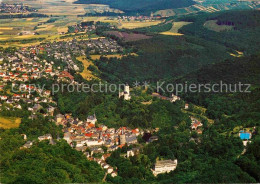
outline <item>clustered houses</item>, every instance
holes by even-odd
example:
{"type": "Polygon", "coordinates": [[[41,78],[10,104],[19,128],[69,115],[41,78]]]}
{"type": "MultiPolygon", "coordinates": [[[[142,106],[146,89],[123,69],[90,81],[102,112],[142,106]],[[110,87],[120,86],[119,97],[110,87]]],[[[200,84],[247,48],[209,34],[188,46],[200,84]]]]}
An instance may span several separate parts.
{"type": "MultiPolygon", "coordinates": [[[[107,126],[103,125],[96,126],[97,119],[95,114],[88,117],[86,121],[81,121],[77,119],[72,118],[69,114],[64,115],[58,114],[55,119],[57,124],[63,126],[64,135],[64,139],[73,147],[79,151],[83,151],[88,159],[93,160],[99,163],[102,168],[106,169],[108,173],[112,176],[116,176],[117,175],[113,168],[106,163],[105,162],[106,158],[111,155],[107,154],[104,154],[103,146],[107,147],[107,151],[110,152],[122,147],[126,144],[129,145],[137,143],[137,136],[144,133],[137,128],[131,129],[126,127],[122,127],[118,129],[112,128],[108,128],[107,126]],[[94,154],[102,154],[102,159],[94,158],[94,154]],[[90,152],[86,152],[86,148],[90,148],[90,152]]],[[[131,154],[132,155],[138,151],[134,150],[131,154]]]]}
{"type": "Polygon", "coordinates": [[[152,16],[154,15],[149,16],[145,16],[139,15],[141,16],[118,16],[117,19],[123,21],[149,21],[161,19],[161,16],[152,16]]]}
{"type": "Polygon", "coordinates": [[[106,170],[109,175],[110,173],[112,177],[118,176],[117,175],[116,167],[115,169],[104,161],[109,157],[110,157],[111,153],[107,153],[107,154],[102,155],[101,159],[95,158],[90,158],[88,159],[93,160],[97,162],[102,168],[106,170]]]}
{"type": "Polygon", "coordinates": [[[22,109],[21,103],[26,104],[29,111],[33,113],[40,111],[42,108],[41,103],[44,103],[48,105],[47,112],[44,112],[43,116],[53,115],[54,109],[56,109],[49,104],[57,104],[52,99],[50,90],[45,89],[41,86],[37,86],[33,84],[29,84],[31,80],[38,79],[43,77],[47,79],[51,79],[55,76],[60,78],[57,80],[62,80],[62,76],[68,78],[66,75],[62,75],[64,71],[59,70],[53,67],[53,62],[47,62],[46,60],[40,61],[36,54],[34,49],[30,48],[23,48],[11,54],[6,54],[2,56],[4,61],[5,60],[9,62],[4,62],[0,67],[0,80],[2,81],[0,84],[0,106],[5,105],[6,110],[15,109],[22,109]]]}
{"type": "Polygon", "coordinates": [[[202,134],[202,132],[201,128],[203,125],[200,121],[193,117],[190,117],[192,122],[191,127],[192,130],[195,130],[198,134],[202,134]]]}
{"type": "Polygon", "coordinates": [[[77,71],[79,69],[77,65],[73,59],[72,60],[72,55],[76,56],[85,55],[86,51],[93,55],[95,53],[100,54],[119,53],[123,51],[123,47],[120,46],[115,40],[104,38],[97,38],[99,39],[81,40],[76,40],[76,39],[69,41],[62,41],[50,43],[43,45],[40,46],[37,50],[41,49],[45,51],[49,57],[54,56],[55,59],[60,59],[67,64],[69,68],[77,71]]]}
{"type": "Polygon", "coordinates": [[[88,33],[96,31],[97,28],[102,27],[102,28],[106,27],[108,29],[115,29],[115,26],[114,26],[110,24],[106,24],[98,22],[94,23],[94,21],[89,21],[87,22],[82,22],[79,24],[78,24],[71,26],[68,27],[68,32],[70,33],[75,32],[73,33],[84,32],[88,33]]]}
{"type": "MultiPolygon", "coordinates": [[[[43,135],[38,137],[38,141],[44,141],[48,140],[50,142],[48,143],[52,145],[56,144],[54,140],[53,139],[51,134],[45,134],[47,135],[43,135]]],[[[27,149],[31,147],[35,141],[28,141],[21,147],[19,148],[21,149],[27,149]]],[[[27,140],[27,136],[25,134],[21,134],[24,136],[24,140],[27,140]]]]}
{"type": "Polygon", "coordinates": [[[64,138],[68,143],[74,147],[79,150],[83,150],[87,147],[97,147],[106,146],[108,149],[108,151],[112,151],[127,144],[129,145],[137,143],[137,136],[141,134],[138,128],[133,130],[126,127],[122,127],[118,129],[112,128],[108,128],[107,126],[103,125],[96,126],[94,122],[85,121],[81,121],[73,118],[69,115],[64,115],[58,114],[56,117],[56,124],[63,125],[64,129],[64,138]]]}
{"type": "Polygon", "coordinates": [[[37,10],[33,8],[31,8],[22,4],[23,3],[11,4],[1,3],[0,6],[0,13],[21,13],[36,12],[37,10]]]}
{"type": "MultiPolygon", "coordinates": [[[[40,45],[21,48],[14,52],[6,53],[0,53],[0,62],[2,63],[0,66],[0,77],[1,81],[0,86],[0,105],[7,104],[12,105],[12,108],[22,108],[18,101],[22,100],[31,106],[27,109],[35,113],[41,109],[40,103],[53,103],[52,99],[50,96],[51,92],[40,87],[29,85],[29,81],[40,79],[40,78],[51,79],[57,78],[57,82],[65,81],[71,83],[76,83],[73,76],[67,71],[71,69],[77,71],[79,70],[78,62],[73,59],[77,56],[84,55],[86,51],[93,53],[115,53],[122,52],[123,48],[117,44],[117,42],[111,39],[103,38],[92,40],[73,40],[66,42],[63,41],[50,43],[45,43],[40,45]],[[67,64],[63,69],[55,64],[55,60],[60,60],[67,64]],[[10,90],[10,83],[12,83],[12,89],[18,90],[17,94],[6,93],[9,83],[9,92],[10,90]],[[48,60],[40,59],[41,54],[47,54],[48,60]]],[[[51,107],[47,109],[50,116],[53,114],[53,107],[51,107]]]]}

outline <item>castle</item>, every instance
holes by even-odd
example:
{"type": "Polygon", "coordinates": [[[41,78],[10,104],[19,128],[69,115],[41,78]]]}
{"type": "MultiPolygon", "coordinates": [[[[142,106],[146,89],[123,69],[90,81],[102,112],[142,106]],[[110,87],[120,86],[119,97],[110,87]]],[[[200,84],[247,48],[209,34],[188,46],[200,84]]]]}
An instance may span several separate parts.
{"type": "Polygon", "coordinates": [[[130,92],[130,88],[128,84],[124,86],[124,91],[122,92],[119,91],[119,97],[120,99],[123,95],[124,99],[125,100],[130,100],[131,99],[130,92]]]}

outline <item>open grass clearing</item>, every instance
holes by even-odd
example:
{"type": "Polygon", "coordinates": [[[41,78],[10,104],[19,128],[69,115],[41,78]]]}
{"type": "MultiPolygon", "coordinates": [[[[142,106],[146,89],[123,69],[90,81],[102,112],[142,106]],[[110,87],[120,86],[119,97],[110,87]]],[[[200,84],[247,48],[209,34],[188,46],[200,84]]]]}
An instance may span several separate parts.
{"type": "Polygon", "coordinates": [[[121,29],[123,28],[128,29],[133,29],[138,28],[147,27],[159,24],[159,23],[163,23],[162,22],[161,20],[158,20],[154,21],[144,21],[146,22],[134,21],[125,22],[123,21],[122,23],[122,21],[117,24],[119,24],[118,28],[121,29]]]}
{"type": "Polygon", "coordinates": [[[179,21],[181,22],[173,22],[173,26],[172,27],[169,31],[163,32],[160,33],[160,34],[172,36],[181,36],[184,35],[178,32],[180,28],[181,28],[186,25],[193,23],[191,22],[179,21]]]}
{"type": "MultiPolygon", "coordinates": [[[[98,60],[102,57],[100,56],[108,58],[109,60],[109,58],[113,58],[122,59],[120,58],[125,57],[128,55],[116,54],[111,54],[107,55],[90,55],[91,59],[94,60],[98,60]]],[[[135,53],[130,53],[129,55],[135,56],[139,56],[135,53]]]]}
{"type": "Polygon", "coordinates": [[[217,24],[217,20],[209,20],[204,23],[204,27],[208,29],[216,32],[227,31],[231,30],[235,27],[231,26],[225,25],[219,25],[217,24]]]}
{"type": "Polygon", "coordinates": [[[79,56],[81,57],[77,57],[76,59],[82,62],[84,66],[84,68],[83,72],[80,73],[80,74],[84,79],[88,80],[97,79],[97,77],[93,75],[91,71],[89,70],[88,69],[89,66],[91,65],[95,66],[92,61],[88,60],[85,56],[79,56]]]}
{"type": "Polygon", "coordinates": [[[231,56],[236,57],[243,57],[244,55],[244,53],[239,51],[236,51],[236,53],[229,53],[231,56]]]}
{"type": "Polygon", "coordinates": [[[7,129],[14,128],[18,128],[21,122],[21,118],[6,117],[0,116],[0,128],[7,129]]]}

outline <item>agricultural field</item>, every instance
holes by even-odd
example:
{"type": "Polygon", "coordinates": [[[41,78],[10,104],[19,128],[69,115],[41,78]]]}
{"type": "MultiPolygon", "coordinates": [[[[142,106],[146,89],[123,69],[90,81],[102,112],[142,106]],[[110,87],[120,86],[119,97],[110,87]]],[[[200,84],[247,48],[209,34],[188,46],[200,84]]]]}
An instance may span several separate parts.
{"type": "Polygon", "coordinates": [[[0,128],[7,129],[14,128],[18,128],[21,122],[21,119],[20,118],[4,117],[0,116],[0,128]]]}
{"type": "Polygon", "coordinates": [[[10,19],[0,19],[0,46],[3,47],[11,46],[16,47],[33,45],[32,44],[36,45],[42,42],[47,41],[53,42],[52,41],[70,40],[74,38],[79,39],[89,39],[89,35],[91,39],[98,36],[94,34],[90,35],[83,34],[85,35],[66,34],[69,25],[74,25],[84,20],[85,19],[73,16],[67,17],[57,17],[55,22],[47,23],[50,18],[16,19],[10,22],[10,19]],[[66,36],[66,38],[62,37],[66,36]]]}
{"type": "Polygon", "coordinates": [[[174,36],[181,36],[184,34],[178,33],[179,29],[186,25],[193,23],[191,22],[187,22],[181,21],[179,22],[173,22],[173,26],[172,27],[169,31],[163,32],[162,32],[159,34],[174,36]]]}
{"type": "Polygon", "coordinates": [[[157,25],[158,24],[163,22],[161,20],[157,20],[155,21],[147,21],[143,22],[137,21],[131,21],[127,22],[123,21],[122,23],[122,21],[118,23],[118,28],[121,29],[125,28],[126,29],[132,29],[145,27],[157,25]]]}
{"type": "Polygon", "coordinates": [[[235,27],[231,26],[225,25],[219,25],[217,24],[217,20],[209,20],[204,23],[204,27],[208,29],[216,32],[227,31],[231,30],[235,27]]]}
{"type": "Polygon", "coordinates": [[[165,10],[161,10],[157,11],[153,14],[158,15],[159,15],[163,17],[168,17],[176,15],[176,14],[173,9],[167,9],[165,10]]]}
{"type": "MultiPolygon", "coordinates": [[[[32,18],[10,19],[0,19],[0,46],[4,47],[11,46],[17,47],[22,46],[27,46],[33,43],[36,45],[43,41],[50,41],[65,40],[60,38],[66,34],[67,40],[73,38],[88,39],[88,35],[84,35],[79,36],[71,34],[67,34],[68,26],[77,24],[83,21],[90,21],[94,20],[97,21],[108,22],[112,24],[117,25],[117,21],[115,19],[111,19],[107,17],[86,17],[68,16],[64,17],[64,16],[52,18],[32,18]],[[47,22],[51,19],[55,19],[55,22],[47,22]]],[[[91,35],[91,38],[98,37],[95,35],[91,35]]]]}
{"type": "Polygon", "coordinates": [[[96,79],[97,79],[97,77],[93,75],[91,71],[89,70],[88,69],[89,66],[92,65],[94,66],[95,65],[91,62],[93,61],[87,60],[85,56],[79,56],[81,57],[77,57],[76,59],[82,62],[84,66],[84,69],[82,73],[79,74],[85,79],[87,80],[96,79]]]}
{"type": "Polygon", "coordinates": [[[152,36],[148,36],[144,34],[130,33],[115,31],[107,31],[104,33],[111,35],[113,35],[119,38],[120,39],[124,40],[126,42],[136,41],[144,39],[148,39],[152,38],[152,36]]]}
{"type": "MultiPolygon", "coordinates": [[[[92,55],[90,56],[92,60],[99,60],[101,56],[104,57],[109,58],[107,59],[111,58],[115,58],[113,57],[120,59],[123,57],[127,56],[128,55],[115,54],[111,54],[109,55],[92,55]]],[[[132,54],[128,54],[134,56],[139,56],[135,53],[130,53],[132,54]]]]}
{"type": "Polygon", "coordinates": [[[197,4],[182,8],[168,9],[156,11],[154,14],[156,15],[160,15],[163,17],[177,16],[186,15],[191,13],[204,12],[211,13],[221,11],[233,10],[242,9],[255,9],[259,8],[259,6],[256,2],[255,4],[256,1],[246,0],[239,1],[221,0],[194,0],[197,4]]]}
{"type": "MultiPolygon", "coordinates": [[[[91,10],[95,12],[104,10],[108,10],[112,12],[117,10],[111,9],[106,5],[98,5],[100,4],[94,5],[95,9],[93,9],[93,5],[81,4],[74,4],[75,0],[32,0],[24,0],[23,3],[38,10],[38,13],[55,16],[69,16],[73,15],[75,16],[79,15],[83,15],[91,10]]],[[[22,1],[18,0],[1,0],[4,2],[13,3],[18,3],[22,1]]]]}

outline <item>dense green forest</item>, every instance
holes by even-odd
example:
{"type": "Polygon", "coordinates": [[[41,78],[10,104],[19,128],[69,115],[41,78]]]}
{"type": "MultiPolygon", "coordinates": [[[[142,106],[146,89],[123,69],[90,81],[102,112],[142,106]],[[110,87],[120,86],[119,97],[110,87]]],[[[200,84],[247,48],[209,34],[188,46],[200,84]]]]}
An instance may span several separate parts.
{"type": "Polygon", "coordinates": [[[203,65],[215,63],[222,61],[226,58],[229,58],[228,50],[223,46],[209,41],[192,36],[182,37],[176,37],[159,35],[147,40],[141,40],[131,44],[138,49],[138,57],[132,56],[125,57],[119,60],[115,58],[108,59],[104,57],[94,62],[101,72],[101,78],[110,82],[127,82],[130,84],[137,80],[141,82],[147,81],[154,82],[162,79],[184,75],[190,72],[201,68],[203,65]]]}
{"type": "Polygon", "coordinates": [[[233,61],[226,61],[214,65],[208,66],[190,74],[184,77],[174,81],[174,82],[179,83],[184,83],[185,81],[189,81],[189,83],[201,84],[214,83],[220,83],[221,80],[223,84],[238,84],[239,82],[243,84],[249,84],[251,85],[250,89],[251,93],[225,93],[227,92],[219,93],[186,93],[182,95],[187,100],[199,105],[205,106],[207,109],[208,116],[214,119],[220,118],[226,121],[222,122],[219,128],[223,130],[233,128],[243,124],[247,126],[259,126],[260,124],[259,119],[260,115],[258,112],[260,111],[259,106],[260,108],[260,91],[259,87],[260,81],[260,56],[259,54],[255,56],[237,58],[233,61]],[[229,125],[233,124],[231,127],[225,125],[229,119],[229,125]]]}
{"type": "Polygon", "coordinates": [[[88,161],[81,151],[79,152],[70,147],[65,141],[58,141],[55,145],[51,145],[47,142],[34,142],[34,145],[29,149],[19,149],[25,142],[20,134],[18,134],[15,130],[9,131],[1,132],[1,142],[0,140],[1,154],[0,160],[1,162],[1,182],[6,183],[35,183],[39,184],[54,183],[68,183],[101,182],[103,178],[104,173],[98,164],[92,161],[88,161]]]}
{"type": "Polygon", "coordinates": [[[156,34],[161,31],[165,31],[169,29],[168,24],[160,24],[156,26],[152,26],[147,28],[134,29],[133,32],[138,33],[143,33],[154,36],[150,39],[142,40],[130,43],[122,43],[125,45],[132,47],[137,51],[138,57],[132,56],[125,57],[121,59],[112,58],[108,59],[104,57],[94,62],[101,72],[100,77],[109,82],[127,82],[131,85],[135,80],[142,81],[148,81],[153,82],[167,78],[177,78],[199,69],[209,64],[213,64],[234,58],[230,56],[230,53],[235,53],[240,50],[245,56],[257,53],[259,50],[260,36],[259,15],[259,11],[233,11],[229,12],[209,14],[203,13],[198,15],[186,16],[175,20],[189,21],[194,22],[181,28],[180,31],[186,35],[179,37],[160,35],[156,34]],[[217,20],[221,22],[232,22],[236,29],[227,31],[218,32],[212,31],[203,26],[207,20],[217,20]],[[236,14],[238,18],[236,22],[235,20],[236,14]]]}
{"type": "Polygon", "coordinates": [[[254,182],[259,181],[259,157],[258,148],[259,150],[259,134],[255,139],[248,149],[248,151],[245,155],[239,156],[242,151],[242,144],[238,137],[224,136],[220,134],[213,127],[206,129],[202,136],[193,135],[193,139],[191,139],[189,131],[185,130],[185,125],[183,124],[176,129],[169,127],[159,132],[159,140],[143,147],[143,154],[127,159],[119,155],[125,153],[127,149],[118,150],[111,155],[107,160],[108,163],[119,168],[119,177],[113,178],[108,178],[108,181],[112,181],[114,183],[192,183],[228,183],[232,182],[243,183],[254,182]],[[175,171],[168,174],[160,175],[156,178],[152,176],[149,167],[159,157],[173,159],[177,158],[180,163],[178,167],[175,171]]]}
{"type": "Polygon", "coordinates": [[[149,34],[154,35],[154,34],[166,31],[169,31],[172,27],[173,23],[172,25],[172,21],[167,22],[161,23],[160,24],[152,26],[140,28],[136,28],[132,30],[131,31],[135,33],[143,33],[149,35],[149,34]]]}
{"type": "Polygon", "coordinates": [[[133,128],[139,127],[142,128],[149,128],[164,127],[170,124],[173,126],[175,123],[173,122],[187,121],[190,119],[186,116],[180,110],[184,103],[173,104],[167,101],[162,101],[157,99],[153,99],[153,103],[149,105],[145,105],[139,102],[150,101],[152,97],[137,90],[136,97],[133,93],[133,98],[131,102],[125,101],[122,99],[118,99],[118,95],[116,94],[93,93],[89,94],[79,93],[65,93],[57,95],[58,101],[58,106],[62,113],[73,113],[73,115],[82,119],[86,119],[87,115],[95,113],[99,117],[98,122],[113,127],[127,126],[133,128]]]}

